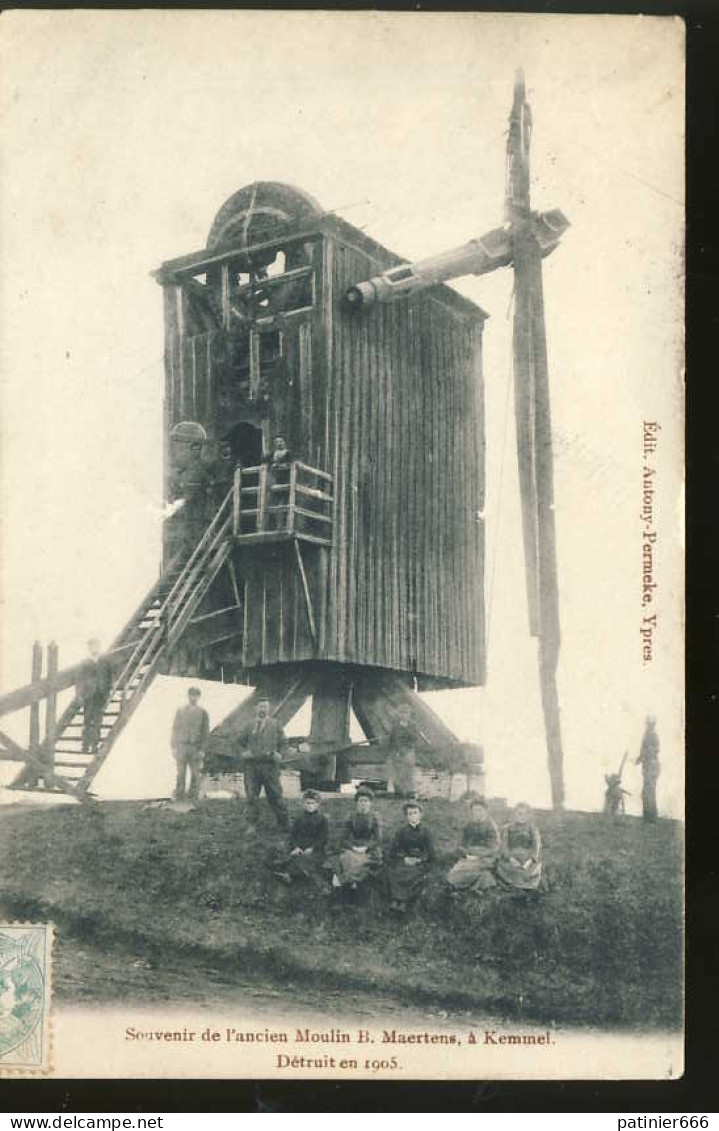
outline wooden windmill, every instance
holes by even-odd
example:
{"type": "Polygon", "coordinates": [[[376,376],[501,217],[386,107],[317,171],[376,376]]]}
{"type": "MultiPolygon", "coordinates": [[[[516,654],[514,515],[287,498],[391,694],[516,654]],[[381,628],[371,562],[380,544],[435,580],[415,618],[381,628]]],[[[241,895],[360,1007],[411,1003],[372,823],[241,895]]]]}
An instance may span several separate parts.
{"type": "Polygon", "coordinates": [[[347,301],[357,310],[414,294],[441,281],[469,274],[481,275],[503,266],[514,267],[513,362],[517,451],[530,634],[538,639],[539,671],[553,805],[558,808],[564,803],[563,757],[556,677],[560,645],[559,607],[555,532],[552,437],[541,260],[555,249],[569,224],[561,211],[532,212],[530,205],[530,151],[532,120],[521,69],[515,75],[514,98],[510,115],[506,158],[505,225],[459,248],[413,265],[406,265],[348,290],[347,301]]]}
{"type": "Polygon", "coordinates": [[[427,747],[458,747],[456,738],[415,692],[482,685],[485,681],[483,310],[442,284],[443,279],[515,265],[515,391],[531,631],[537,635],[555,804],[561,804],[561,751],[555,677],[559,641],[551,479],[551,446],[541,290],[541,257],[554,248],[568,223],[560,213],[529,212],[529,109],[519,80],[509,127],[506,225],[454,252],[411,266],[336,215],[326,214],[308,194],[275,182],[257,182],[232,195],[217,214],[204,249],[164,263],[154,274],[163,289],[165,317],[165,492],[174,512],[165,524],[162,575],[108,652],[114,679],[97,754],[80,753],[81,705],[73,699],[55,724],[54,696],[75,681],[74,667],[0,698],[0,713],[28,704],[35,713],[35,749],[70,788],[85,792],[157,673],[177,673],[249,685],[255,690],[212,732],[214,750],[227,753],[260,695],[283,724],[312,696],[311,752],[326,759],[322,777],[334,776],[333,752],[348,743],[351,707],[370,742],[387,737],[401,702],[408,702],[427,747]],[[37,739],[37,703],[50,695],[53,720],[44,744],[37,739]]]}

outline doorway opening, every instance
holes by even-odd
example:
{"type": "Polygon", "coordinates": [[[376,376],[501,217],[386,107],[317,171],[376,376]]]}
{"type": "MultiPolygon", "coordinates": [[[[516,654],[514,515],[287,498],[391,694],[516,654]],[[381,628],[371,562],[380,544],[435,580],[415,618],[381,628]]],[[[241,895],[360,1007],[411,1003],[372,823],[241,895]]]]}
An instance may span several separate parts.
{"type": "Polygon", "coordinates": [[[243,421],[237,424],[223,437],[223,441],[229,445],[229,452],[232,466],[257,467],[261,463],[263,452],[263,440],[261,427],[243,421]]]}

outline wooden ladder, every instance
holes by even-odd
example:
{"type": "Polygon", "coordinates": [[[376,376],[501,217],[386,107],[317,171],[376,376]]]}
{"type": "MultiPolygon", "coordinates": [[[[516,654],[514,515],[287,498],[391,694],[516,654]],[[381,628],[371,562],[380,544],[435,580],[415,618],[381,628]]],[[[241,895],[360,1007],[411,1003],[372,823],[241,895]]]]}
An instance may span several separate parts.
{"type": "Polygon", "coordinates": [[[176,558],[147,596],[114,643],[113,649],[124,647],[130,651],[122,669],[115,677],[102,716],[99,747],[95,753],[83,752],[84,710],[79,700],[75,697],[58,721],[56,729],[54,772],[55,789],[67,784],[67,792],[82,797],[86,794],[117,739],[139,705],[158,671],[162,660],[179,642],[192,617],[230,554],[232,543],[232,491],[225,498],[199,543],[185,562],[176,558]]]}

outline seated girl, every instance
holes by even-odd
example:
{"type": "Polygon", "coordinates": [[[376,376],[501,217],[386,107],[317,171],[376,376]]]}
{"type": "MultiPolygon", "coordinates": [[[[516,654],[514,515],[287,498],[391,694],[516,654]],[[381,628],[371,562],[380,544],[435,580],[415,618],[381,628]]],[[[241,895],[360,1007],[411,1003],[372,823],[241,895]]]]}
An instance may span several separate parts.
{"type": "Polygon", "coordinates": [[[360,786],[355,794],[356,810],[346,823],[332,881],[333,889],[347,888],[355,889],[376,871],[381,862],[380,833],[377,817],[371,812],[373,793],[367,786],[360,786]]]}
{"type": "Polygon", "coordinates": [[[513,820],[506,825],[502,831],[502,839],[500,853],[496,866],[496,877],[505,888],[519,890],[535,890],[540,886],[542,872],[541,855],[541,838],[528,805],[521,803],[515,807],[513,820]]]}
{"type": "Polygon", "coordinates": [[[289,841],[289,853],[274,864],[274,875],[286,883],[296,880],[313,882],[319,886],[323,883],[323,867],[329,831],[328,818],[320,811],[321,797],[315,790],[309,789],[303,793],[303,813],[295,819],[292,825],[289,841]]]}
{"type": "Polygon", "coordinates": [[[447,877],[448,882],[453,892],[464,891],[480,892],[497,885],[493,874],[499,848],[500,840],[498,827],[486,808],[485,799],[475,794],[470,797],[471,819],[464,827],[462,835],[462,857],[451,869],[447,877]]]}
{"type": "Polygon", "coordinates": [[[429,869],[435,855],[431,834],[421,825],[422,807],[417,800],[408,800],[403,807],[407,823],[395,834],[389,850],[388,882],[392,910],[405,911],[408,905],[416,901],[421,894],[429,869]]]}

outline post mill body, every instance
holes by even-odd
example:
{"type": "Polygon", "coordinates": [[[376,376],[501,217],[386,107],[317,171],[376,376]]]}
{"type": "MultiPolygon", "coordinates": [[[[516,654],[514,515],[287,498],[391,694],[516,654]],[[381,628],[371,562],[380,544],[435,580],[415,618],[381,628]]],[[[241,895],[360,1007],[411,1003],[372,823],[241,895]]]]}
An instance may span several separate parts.
{"type": "MultiPolygon", "coordinates": [[[[484,427],[482,335],[486,315],[479,307],[440,284],[392,305],[377,305],[359,320],[344,297],[351,286],[401,264],[398,257],[294,188],[262,181],[238,191],[220,210],[204,250],[164,263],[155,274],[164,289],[166,394],[165,399],[166,490],[169,498],[186,495],[186,503],[165,526],[165,567],[182,544],[191,544],[218,502],[236,484],[232,554],[209,590],[197,618],[170,659],[170,671],[252,684],[284,722],[312,694],[312,743],[319,749],[348,742],[350,702],[369,739],[386,736],[399,701],[408,697],[427,741],[445,746],[457,740],[413,690],[481,686],[485,677],[484,590],[484,427]],[[182,426],[199,423],[207,437],[193,459],[182,452],[182,426]],[[279,470],[267,461],[276,435],[283,436],[290,453],[279,470]]],[[[214,745],[225,749],[251,710],[255,695],[215,729],[214,745]]]]}

